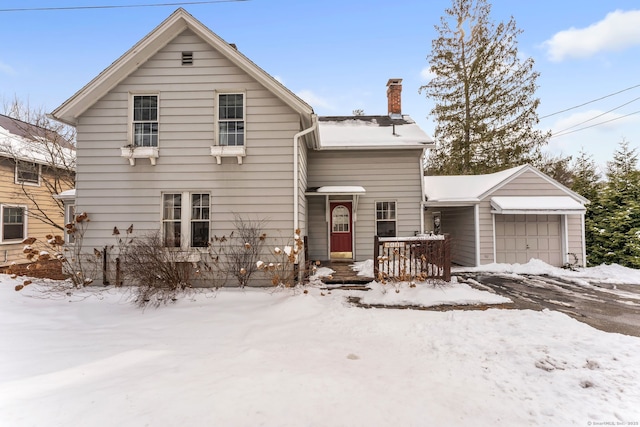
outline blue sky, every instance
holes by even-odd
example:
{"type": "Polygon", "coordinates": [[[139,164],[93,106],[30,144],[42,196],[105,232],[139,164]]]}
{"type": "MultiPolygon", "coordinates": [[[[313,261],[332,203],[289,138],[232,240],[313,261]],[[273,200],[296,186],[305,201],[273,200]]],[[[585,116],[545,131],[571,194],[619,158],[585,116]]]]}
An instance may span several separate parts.
{"type": "MultiPolygon", "coordinates": [[[[389,78],[403,78],[403,113],[411,115],[427,133],[433,134],[434,125],[428,116],[433,104],[417,91],[428,79],[427,57],[436,34],[434,28],[451,0],[397,0],[393,1],[327,0],[319,1],[251,0],[203,5],[184,5],[185,9],[228,42],[235,43],[243,53],[310,103],[319,115],[348,115],[355,109],[362,109],[368,114],[386,114],[386,83],[389,78]]],[[[542,100],[538,115],[542,117],[640,84],[640,6],[636,0],[553,0],[522,1],[494,0],[492,10],[493,21],[508,20],[511,15],[524,33],[519,36],[519,54],[535,58],[535,69],[541,73],[537,95],[542,100]]],[[[4,104],[16,97],[31,107],[51,111],[72,95],[178,8],[174,6],[81,10],[0,12],[0,98],[4,104]]],[[[640,147],[640,114],[619,118],[640,110],[640,86],[599,101],[541,120],[540,127],[558,132],[585,121],[571,130],[612,120],[589,129],[551,138],[549,152],[575,155],[582,147],[603,165],[624,137],[632,147],[640,147]]],[[[0,9],[75,6],[153,4],[164,0],[2,0],[0,9]]]]}

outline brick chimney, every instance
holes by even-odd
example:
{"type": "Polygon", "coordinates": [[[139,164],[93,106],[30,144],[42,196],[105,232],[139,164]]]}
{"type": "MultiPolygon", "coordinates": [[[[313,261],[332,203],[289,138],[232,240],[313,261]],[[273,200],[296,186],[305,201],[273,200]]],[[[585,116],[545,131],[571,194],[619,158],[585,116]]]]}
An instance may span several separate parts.
{"type": "Polygon", "coordinates": [[[395,115],[399,116],[402,114],[401,109],[401,103],[402,79],[398,78],[393,78],[388,80],[387,85],[388,111],[389,116],[395,115]]]}

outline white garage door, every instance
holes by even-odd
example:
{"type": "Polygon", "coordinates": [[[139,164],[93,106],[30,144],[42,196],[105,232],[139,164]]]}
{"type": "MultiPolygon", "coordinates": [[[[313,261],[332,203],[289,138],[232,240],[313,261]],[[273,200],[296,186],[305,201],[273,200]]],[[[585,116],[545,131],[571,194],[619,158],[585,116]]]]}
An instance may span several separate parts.
{"type": "Polygon", "coordinates": [[[496,232],[496,262],[501,263],[526,263],[532,258],[537,258],[551,265],[558,266],[563,265],[560,215],[531,215],[497,214],[495,218],[496,232]]]}

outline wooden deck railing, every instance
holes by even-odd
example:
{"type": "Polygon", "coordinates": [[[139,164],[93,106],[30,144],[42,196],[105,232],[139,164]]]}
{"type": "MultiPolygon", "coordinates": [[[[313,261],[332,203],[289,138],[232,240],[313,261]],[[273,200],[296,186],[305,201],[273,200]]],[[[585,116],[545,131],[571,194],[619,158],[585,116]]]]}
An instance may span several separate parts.
{"type": "Polygon", "coordinates": [[[376,280],[399,280],[403,281],[435,279],[450,281],[451,277],[450,235],[425,235],[402,238],[397,237],[391,238],[374,237],[374,276],[376,280]]]}

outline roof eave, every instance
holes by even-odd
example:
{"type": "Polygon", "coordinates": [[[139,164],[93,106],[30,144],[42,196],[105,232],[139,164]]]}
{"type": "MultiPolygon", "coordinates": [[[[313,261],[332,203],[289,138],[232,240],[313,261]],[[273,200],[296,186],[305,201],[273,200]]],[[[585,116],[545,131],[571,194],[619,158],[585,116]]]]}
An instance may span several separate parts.
{"type": "Polygon", "coordinates": [[[316,149],[320,150],[327,150],[325,151],[334,150],[399,150],[397,149],[406,150],[422,150],[426,148],[433,148],[436,146],[434,144],[426,143],[425,144],[415,145],[391,145],[393,144],[383,146],[379,145],[352,145],[330,146],[322,145],[316,149]]]}
{"type": "Polygon", "coordinates": [[[472,206],[481,202],[477,199],[470,198],[468,199],[448,199],[428,200],[423,203],[424,206],[429,207],[437,207],[460,206],[472,206]]]}

